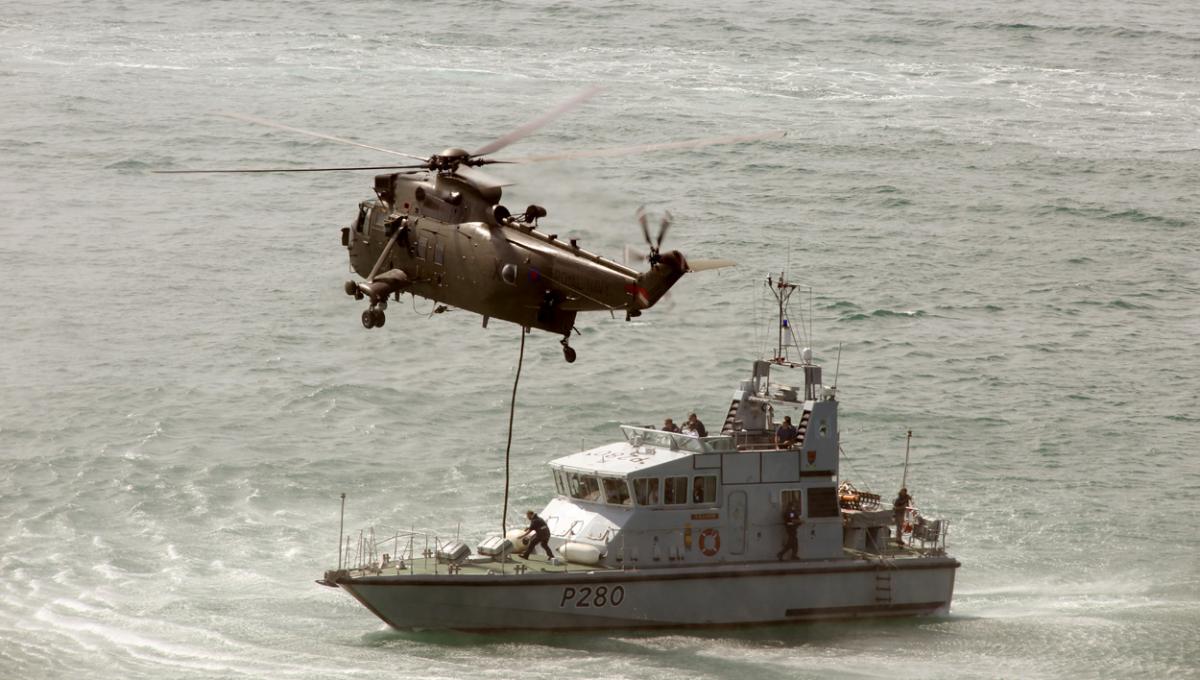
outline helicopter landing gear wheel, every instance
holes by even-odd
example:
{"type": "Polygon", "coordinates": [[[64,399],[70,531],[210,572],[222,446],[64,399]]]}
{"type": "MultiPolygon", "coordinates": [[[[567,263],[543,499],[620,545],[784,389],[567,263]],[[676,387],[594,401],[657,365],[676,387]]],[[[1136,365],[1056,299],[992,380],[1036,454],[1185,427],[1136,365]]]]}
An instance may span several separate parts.
{"type": "Polygon", "coordinates": [[[564,357],[567,363],[573,363],[576,361],[577,355],[575,350],[569,346],[567,340],[563,339],[560,343],[562,344],[564,357]]]}
{"type": "Polygon", "coordinates": [[[376,327],[374,310],[364,310],[361,316],[361,321],[364,328],[371,329],[376,327]]]}
{"type": "Polygon", "coordinates": [[[375,326],[380,328],[384,326],[386,321],[386,317],[384,311],[381,309],[377,309],[374,311],[375,319],[375,326]]]}

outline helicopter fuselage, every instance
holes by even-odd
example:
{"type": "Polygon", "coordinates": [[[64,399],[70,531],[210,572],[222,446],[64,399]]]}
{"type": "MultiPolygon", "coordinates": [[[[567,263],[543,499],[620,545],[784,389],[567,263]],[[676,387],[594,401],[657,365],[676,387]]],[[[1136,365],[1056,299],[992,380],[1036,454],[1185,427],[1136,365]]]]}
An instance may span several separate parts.
{"type": "Polygon", "coordinates": [[[342,242],[348,249],[351,267],[365,282],[347,282],[346,291],[357,298],[370,297],[372,306],[363,316],[364,327],[381,325],[387,298],[409,293],[432,300],[439,305],[462,309],[492,318],[569,337],[579,311],[622,312],[628,318],[653,305],[686,271],[686,260],[676,251],[665,254],[646,272],[640,273],[537,229],[537,220],[546,210],[531,205],[523,214],[513,215],[499,203],[501,189],[452,172],[430,170],[376,176],[375,189],[378,199],[361,202],[355,220],[342,231],[342,242]]]}

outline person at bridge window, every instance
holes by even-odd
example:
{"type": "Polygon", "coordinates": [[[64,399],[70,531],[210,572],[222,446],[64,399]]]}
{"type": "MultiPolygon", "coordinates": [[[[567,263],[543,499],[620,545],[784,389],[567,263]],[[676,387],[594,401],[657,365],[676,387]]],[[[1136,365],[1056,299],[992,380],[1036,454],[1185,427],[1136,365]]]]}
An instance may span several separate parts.
{"type": "Polygon", "coordinates": [[[676,433],[680,433],[680,428],[675,424],[671,418],[666,418],[661,431],[676,433]]]}
{"type": "Polygon", "coordinates": [[[698,418],[694,412],[688,414],[687,420],[683,427],[683,433],[699,437],[707,437],[706,428],[698,418]]]}
{"type": "Polygon", "coordinates": [[[791,552],[791,559],[799,559],[798,550],[798,542],[797,533],[799,526],[804,522],[801,518],[798,503],[792,502],[788,504],[783,514],[783,521],[785,530],[786,542],[782,550],[777,554],[777,558],[781,561],[785,559],[784,555],[791,552]]]}
{"type": "Polygon", "coordinates": [[[546,522],[530,509],[526,514],[530,524],[520,539],[529,541],[521,557],[528,560],[538,545],[542,546],[548,558],[553,558],[554,556],[548,542],[550,535],[550,531],[546,522]]]}
{"type": "Polygon", "coordinates": [[[785,416],[781,425],[777,428],[775,437],[777,447],[781,449],[789,448],[795,444],[798,434],[797,430],[791,421],[790,416],[785,416]]]}

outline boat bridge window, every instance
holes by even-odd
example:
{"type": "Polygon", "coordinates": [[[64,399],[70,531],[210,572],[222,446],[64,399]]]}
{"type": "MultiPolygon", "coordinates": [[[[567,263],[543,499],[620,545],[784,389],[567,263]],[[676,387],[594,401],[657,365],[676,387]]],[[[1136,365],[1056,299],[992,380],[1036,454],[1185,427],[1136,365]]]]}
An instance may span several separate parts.
{"type": "Polygon", "coordinates": [[[667,505],[676,505],[688,503],[688,477],[669,477],[665,479],[664,500],[667,505]]]}
{"type": "Polygon", "coordinates": [[[607,503],[613,505],[631,505],[631,499],[626,481],[621,478],[602,478],[605,495],[607,503]]]}
{"type": "Polygon", "coordinates": [[[692,502],[699,504],[710,504],[716,502],[716,497],[717,477],[711,476],[698,476],[693,478],[692,497],[692,502]]]}
{"type": "Polygon", "coordinates": [[[840,514],[835,487],[829,487],[814,487],[809,490],[807,514],[810,517],[836,517],[840,514]]]}
{"type": "Polygon", "coordinates": [[[560,470],[554,470],[553,473],[556,490],[559,494],[564,495],[567,493],[567,485],[564,479],[565,473],[560,470]]]}
{"type": "Polygon", "coordinates": [[[659,493],[660,480],[657,478],[642,478],[633,480],[636,499],[638,505],[659,505],[661,501],[660,491],[659,493]]]}
{"type": "Polygon", "coordinates": [[[790,489],[781,491],[781,507],[786,510],[794,502],[799,512],[803,513],[802,495],[803,493],[801,489],[790,489]]]}
{"type": "Polygon", "coordinates": [[[568,473],[568,481],[569,493],[574,498],[589,501],[600,502],[600,487],[598,479],[594,476],[568,473]]]}

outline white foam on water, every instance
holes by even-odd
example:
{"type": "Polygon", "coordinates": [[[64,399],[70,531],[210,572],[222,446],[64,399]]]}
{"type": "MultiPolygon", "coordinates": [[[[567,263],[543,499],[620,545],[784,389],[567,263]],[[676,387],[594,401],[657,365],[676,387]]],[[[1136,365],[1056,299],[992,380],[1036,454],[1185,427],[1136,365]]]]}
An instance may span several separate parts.
{"type": "Polygon", "coordinates": [[[517,3],[362,4],[295,7],[268,2],[212,9],[178,2],[82,12],[70,1],[14,6],[4,25],[0,195],[13,218],[0,223],[0,360],[7,389],[0,391],[0,673],[24,677],[509,677],[889,677],[1136,677],[1196,676],[1199,611],[1187,514],[1164,509],[1192,490],[1200,373],[1195,324],[1200,83],[1193,74],[1199,18],[1182,5],[1100,4],[1104,26],[1080,20],[1075,6],[1052,0],[1018,23],[1019,7],[980,5],[963,21],[922,0],[899,5],[661,2],[582,6],[517,3]],[[512,156],[783,128],[788,139],[758,145],[511,168],[523,183],[504,189],[506,205],[545,204],[548,226],[613,256],[640,237],[632,214],[641,203],[672,209],[671,248],[739,261],[736,270],[686,277],[664,302],[633,323],[580,316],[579,363],[563,365],[555,338],[530,335],[512,451],[515,506],[536,505],[549,493],[546,459],[620,437],[610,423],[644,423],[696,409],[711,423],[758,348],[740,311],[759,303],[760,277],[783,268],[817,288],[816,353],[830,357],[844,344],[839,383],[854,478],[886,490],[898,480],[903,431],[925,433],[912,470],[920,503],[951,519],[953,552],[963,561],[953,613],[941,619],[692,634],[473,638],[389,633],[352,598],[311,583],[332,561],[340,491],[348,492],[347,523],[428,527],[477,537],[494,529],[517,330],[458,313],[428,318],[424,302],[377,332],[359,328],[335,232],[372,193],[370,175],[158,176],[150,168],[370,164],[376,154],[206,115],[215,109],[247,113],[420,154],[485,143],[593,83],[607,85],[602,95],[507,150],[512,156]],[[87,295],[49,301],[37,281],[82,280],[87,295]]]}

